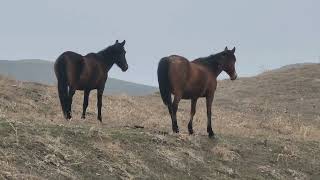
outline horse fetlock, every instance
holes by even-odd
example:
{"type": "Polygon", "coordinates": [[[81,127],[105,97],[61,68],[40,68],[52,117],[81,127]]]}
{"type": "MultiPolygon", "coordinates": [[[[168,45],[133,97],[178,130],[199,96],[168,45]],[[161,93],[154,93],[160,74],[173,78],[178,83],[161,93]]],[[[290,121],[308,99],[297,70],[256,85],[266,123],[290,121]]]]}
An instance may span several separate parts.
{"type": "Polygon", "coordinates": [[[209,138],[215,138],[215,133],[213,132],[209,132],[211,133],[208,133],[209,138]]]}
{"type": "Polygon", "coordinates": [[[188,130],[190,135],[194,133],[192,125],[193,124],[189,122],[188,126],[188,130]]]}
{"type": "Polygon", "coordinates": [[[173,126],[173,128],[172,126],[173,132],[178,133],[179,133],[179,130],[178,126],[173,126]]]}
{"type": "Polygon", "coordinates": [[[210,138],[213,138],[215,134],[214,133],[211,127],[208,127],[207,130],[208,134],[210,138]]]}
{"type": "Polygon", "coordinates": [[[68,111],[65,115],[66,120],[70,120],[72,117],[71,113],[69,112],[68,111]]]}

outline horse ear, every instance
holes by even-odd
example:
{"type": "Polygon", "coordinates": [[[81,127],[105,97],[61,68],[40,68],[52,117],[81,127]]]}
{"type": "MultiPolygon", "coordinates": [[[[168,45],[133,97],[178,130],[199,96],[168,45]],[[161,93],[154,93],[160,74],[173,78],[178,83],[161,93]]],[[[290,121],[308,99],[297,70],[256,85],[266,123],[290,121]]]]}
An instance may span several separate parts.
{"type": "Polygon", "coordinates": [[[115,44],[118,44],[119,42],[120,41],[116,40],[115,44]]]}
{"type": "Polygon", "coordinates": [[[230,51],[233,53],[235,53],[235,47],[230,51]]]}
{"type": "Polygon", "coordinates": [[[125,45],[126,41],[124,40],[121,44],[123,47],[125,45]]]}
{"type": "Polygon", "coordinates": [[[224,50],[227,51],[228,50],[227,45],[224,50]]]}

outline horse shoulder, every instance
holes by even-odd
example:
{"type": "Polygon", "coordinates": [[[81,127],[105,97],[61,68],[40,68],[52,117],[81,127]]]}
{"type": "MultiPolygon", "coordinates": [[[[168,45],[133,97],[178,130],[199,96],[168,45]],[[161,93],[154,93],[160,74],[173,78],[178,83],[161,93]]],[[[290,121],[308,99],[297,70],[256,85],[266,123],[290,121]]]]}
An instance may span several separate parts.
{"type": "Polygon", "coordinates": [[[217,79],[214,75],[210,74],[208,84],[208,90],[214,93],[217,87],[217,79]]]}
{"type": "Polygon", "coordinates": [[[93,65],[92,70],[93,70],[92,75],[93,73],[94,78],[96,81],[96,85],[99,86],[104,86],[105,83],[108,77],[108,71],[106,69],[105,65],[102,64],[102,62],[96,54],[94,54],[92,60],[91,60],[93,65]]]}
{"type": "Polygon", "coordinates": [[[217,81],[216,77],[212,71],[207,67],[200,65],[196,64],[197,70],[196,72],[198,73],[197,77],[198,77],[197,79],[202,82],[203,86],[203,91],[212,92],[214,92],[216,89],[217,85],[217,81]]]}

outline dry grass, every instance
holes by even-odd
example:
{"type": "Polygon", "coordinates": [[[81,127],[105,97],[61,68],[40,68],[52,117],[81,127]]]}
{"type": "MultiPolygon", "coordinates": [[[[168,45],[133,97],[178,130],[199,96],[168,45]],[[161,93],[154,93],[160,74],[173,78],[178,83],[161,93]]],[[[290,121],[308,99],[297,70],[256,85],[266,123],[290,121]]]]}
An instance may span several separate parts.
{"type": "Polygon", "coordinates": [[[292,71],[269,72],[253,78],[244,78],[234,82],[220,80],[213,109],[213,126],[219,138],[215,140],[207,139],[206,128],[206,114],[205,103],[203,99],[199,100],[196,115],[194,119],[194,129],[196,134],[192,136],[187,135],[187,126],[189,118],[190,101],[182,101],[179,106],[178,121],[181,131],[180,135],[171,134],[171,122],[167,111],[158,94],[146,97],[116,96],[105,96],[102,110],[103,125],[96,120],[96,93],[92,91],[87,114],[87,120],[81,120],[83,92],[77,92],[74,98],[73,107],[73,118],[71,122],[65,121],[62,116],[55,87],[16,81],[0,76],[0,136],[1,140],[0,149],[0,178],[18,179],[57,178],[67,179],[90,178],[111,179],[115,178],[128,179],[141,178],[164,179],[175,179],[175,177],[183,177],[188,179],[237,178],[309,179],[319,177],[320,131],[320,98],[319,94],[320,84],[317,79],[320,75],[319,65],[311,65],[292,71]],[[144,129],[133,129],[137,125],[144,127],[144,129]]]}
{"type": "Polygon", "coordinates": [[[236,152],[233,150],[231,149],[233,148],[228,146],[230,145],[224,144],[220,145],[218,145],[213,148],[212,151],[216,157],[217,157],[222,161],[230,162],[239,160],[240,159],[240,155],[236,152]]]}

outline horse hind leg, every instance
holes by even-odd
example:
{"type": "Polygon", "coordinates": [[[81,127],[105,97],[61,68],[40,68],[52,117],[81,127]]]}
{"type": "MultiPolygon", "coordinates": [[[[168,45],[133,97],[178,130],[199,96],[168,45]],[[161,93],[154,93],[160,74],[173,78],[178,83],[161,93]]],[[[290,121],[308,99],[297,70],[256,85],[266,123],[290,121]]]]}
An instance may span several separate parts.
{"type": "Polygon", "coordinates": [[[193,128],[193,118],[196,112],[196,107],[197,99],[192,99],[191,102],[191,107],[190,116],[190,120],[188,124],[188,130],[190,135],[194,133],[193,128]]]}
{"type": "Polygon", "coordinates": [[[71,106],[72,108],[72,103],[73,97],[75,93],[75,89],[71,87],[69,87],[69,92],[68,99],[67,104],[68,102],[67,107],[67,112],[66,116],[67,114],[67,119],[71,119],[72,117],[72,111],[71,106]]]}
{"type": "Polygon", "coordinates": [[[85,119],[86,110],[88,106],[88,103],[90,91],[89,90],[85,90],[84,93],[83,108],[83,110],[81,118],[84,119],[85,119]]]}
{"type": "Polygon", "coordinates": [[[172,127],[173,132],[178,133],[179,133],[179,130],[177,122],[177,118],[176,114],[178,109],[178,105],[181,99],[181,96],[177,96],[177,94],[174,98],[173,102],[170,108],[168,105],[169,109],[169,112],[171,108],[171,111],[172,127]]]}

